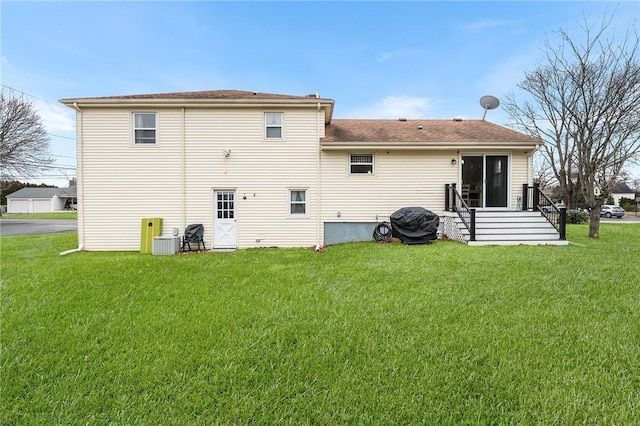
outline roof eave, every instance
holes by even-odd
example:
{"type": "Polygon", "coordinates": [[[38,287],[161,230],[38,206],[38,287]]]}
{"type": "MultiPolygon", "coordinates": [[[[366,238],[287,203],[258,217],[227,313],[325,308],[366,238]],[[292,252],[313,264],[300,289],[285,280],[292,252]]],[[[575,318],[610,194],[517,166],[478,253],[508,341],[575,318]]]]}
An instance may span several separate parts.
{"type": "Polygon", "coordinates": [[[321,143],[321,149],[324,151],[366,150],[374,150],[378,149],[391,150],[441,150],[464,149],[481,149],[486,150],[490,149],[529,150],[533,150],[538,148],[540,144],[530,143],[504,142],[400,142],[330,142],[326,141],[321,143]]]}

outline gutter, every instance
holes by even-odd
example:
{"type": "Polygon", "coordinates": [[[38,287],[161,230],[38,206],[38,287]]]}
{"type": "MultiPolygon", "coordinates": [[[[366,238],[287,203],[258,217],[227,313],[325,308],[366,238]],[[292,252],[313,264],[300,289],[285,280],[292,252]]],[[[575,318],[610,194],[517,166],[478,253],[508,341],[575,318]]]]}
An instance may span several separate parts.
{"type": "Polygon", "coordinates": [[[359,143],[355,142],[321,142],[321,151],[375,150],[399,151],[408,150],[424,150],[428,151],[447,150],[453,150],[457,149],[461,150],[478,149],[487,150],[491,149],[498,150],[503,150],[507,149],[514,150],[530,150],[534,149],[534,145],[519,145],[511,143],[482,143],[478,142],[468,143],[456,143],[410,142],[365,142],[359,143]]]}

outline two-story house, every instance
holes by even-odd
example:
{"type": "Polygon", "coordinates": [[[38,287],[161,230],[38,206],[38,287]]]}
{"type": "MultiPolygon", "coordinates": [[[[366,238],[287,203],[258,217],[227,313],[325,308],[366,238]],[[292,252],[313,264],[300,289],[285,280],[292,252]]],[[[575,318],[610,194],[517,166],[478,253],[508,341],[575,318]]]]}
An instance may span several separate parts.
{"type": "Polygon", "coordinates": [[[165,236],[192,223],[203,223],[208,246],[216,248],[286,247],[309,247],[371,238],[373,227],[401,207],[420,206],[446,216],[445,185],[457,184],[469,206],[480,210],[515,211],[524,185],[533,183],[532,154],[541,141],[483,120],[357,120],[333,119],[334,100],[316,96],[291,96],[231,90],[210,91],[69,99],[60,101],[77,111],[78,222],[79,248],[87,250],[139,250],[141,218],[154,217],[163,219],[162,231],[165,236]]]}

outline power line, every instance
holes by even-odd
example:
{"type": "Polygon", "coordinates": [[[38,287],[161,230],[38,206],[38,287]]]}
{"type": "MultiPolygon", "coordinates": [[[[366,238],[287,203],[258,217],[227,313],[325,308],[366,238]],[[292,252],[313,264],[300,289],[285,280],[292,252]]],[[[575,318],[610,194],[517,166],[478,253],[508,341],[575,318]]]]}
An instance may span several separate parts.
{"type": "Polygon", "coordinates": [[[1,86],[10,90],[14,92],[22,94],[32,98],[37,99],[46,103],[53,105],[57,107],[60,107],[59,103],[55,103],[45,99],[36,96],[25,92],[3,84],[0,84],[1,86]]]}
{"type": "Polygon", "coordinates": [[[50,136],[56,137],[59,138],[67,139],[75,141],[76,139],[71,137],[59,135],[54,134],[50,133],[46,133],[50,136]]]}
{"type": "Polygon", "coordinates": [[[69,170],[75,170],[77,169],[75,165],[61,165],[44,163],[40,163],[32,161],[21,161],[20,164],[22,165],[36,167],[44,169],[48,169],[69,170]]]}
{"type": "Polygon", "coordinates": [[[35,180],[45,178],[71,178],[76,177],[75,174],[61,174],[57,175],[40,175],[36,176],[20,175],[16,175],[6,176],[1,179],[13,178],[18,179],[18,178],[23,179],[33,179],[35,180]]]}
{"type": "MultiPolygon", "coordinates": [[[[59,103],[55,103],[45,99],[39,97],[11,87],[4,84],[0,84],[3,87],[20,94],[36,99],[57,107],[60,107],[59,103]]],[[[76,139],[73,137],[59,135],[51,133],[46,133],[50,136],[74,141],[75,143],[76,139]]]]}

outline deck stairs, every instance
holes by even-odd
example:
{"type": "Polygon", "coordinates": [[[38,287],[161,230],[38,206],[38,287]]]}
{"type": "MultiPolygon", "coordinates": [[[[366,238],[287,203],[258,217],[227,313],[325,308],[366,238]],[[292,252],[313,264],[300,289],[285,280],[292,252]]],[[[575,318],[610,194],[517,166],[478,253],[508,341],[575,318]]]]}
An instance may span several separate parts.
{"type": "Polygon", "coordinates": [[[568,245],[568,240],[560,240],[558,231],[538,212],[524,211],[502,211],[476,210],[476,241],[470,241],[469,232],[457,214],[451,213],[450,219],[454,220],[458,233],[458,239],[470,245],[568,245]]]}

